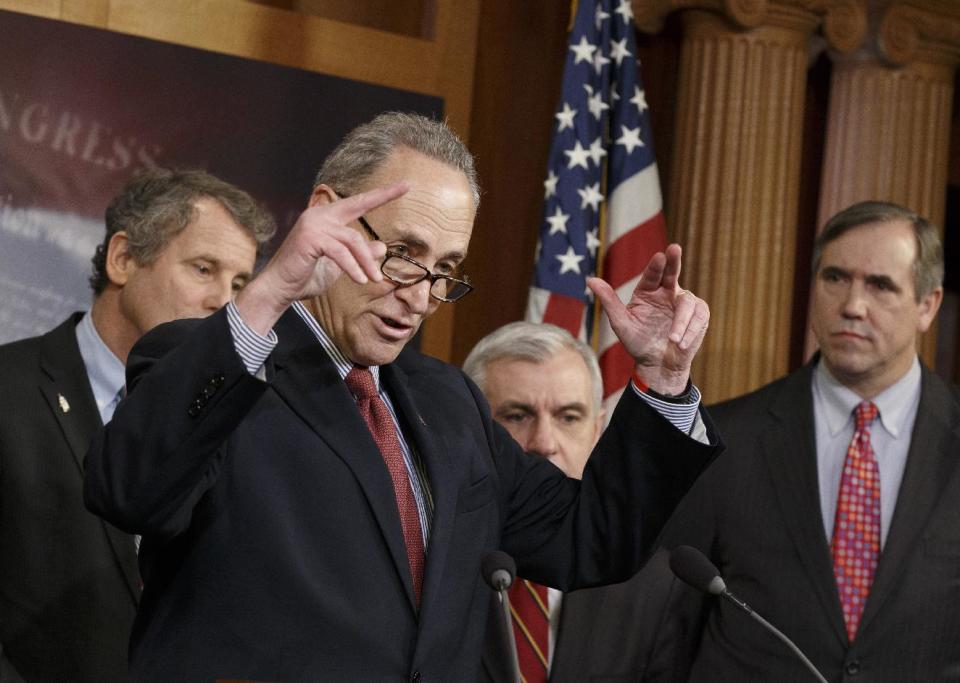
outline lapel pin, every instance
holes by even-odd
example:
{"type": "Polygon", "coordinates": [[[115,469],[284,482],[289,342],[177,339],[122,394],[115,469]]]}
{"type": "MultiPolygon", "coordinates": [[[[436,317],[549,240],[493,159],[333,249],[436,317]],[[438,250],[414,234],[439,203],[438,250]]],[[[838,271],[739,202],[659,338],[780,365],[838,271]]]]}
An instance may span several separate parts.
{"type": "Polygon", "coordinates": [[[69,413],[70,409],[70,406],[67,400],[62,393],[58,393],[58,402],[60,408],[64,414],[69,413]]]}

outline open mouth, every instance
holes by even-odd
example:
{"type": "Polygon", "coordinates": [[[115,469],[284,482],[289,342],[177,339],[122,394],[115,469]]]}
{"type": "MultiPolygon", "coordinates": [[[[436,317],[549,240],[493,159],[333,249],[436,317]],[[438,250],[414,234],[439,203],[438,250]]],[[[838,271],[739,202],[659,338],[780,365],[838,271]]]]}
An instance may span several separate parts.
{"type": "Polygon", "coordinates": [[[378,327],[381,335],[390,339],[402,339],[408,337],[414,328],[413,326],[387,316],[376,316],[379,323],[378,327]]]}

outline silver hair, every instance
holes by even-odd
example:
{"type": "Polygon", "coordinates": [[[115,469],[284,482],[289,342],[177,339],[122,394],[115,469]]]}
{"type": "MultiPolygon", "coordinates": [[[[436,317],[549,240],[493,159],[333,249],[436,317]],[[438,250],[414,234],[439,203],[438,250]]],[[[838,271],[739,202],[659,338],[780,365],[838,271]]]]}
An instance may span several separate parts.
{"type": "Polygon", "coordinates": [[[596,355],[590,346],[575,338],[567,330],[551,324],[520,321],[504,325],[482,338],[473,348],[464,362],[463,371],[483,390],[485,386],[486,374],[489,364],[502,358],[526,360],[535,363],[544,363],[561,350],[569,349],[578,353],[584,361],[590,375],[594,410],[600,412],[602,405],[602,378],[596,355]]]}
{"type": "Polygon", "coordinates": [[[342,195],[351,195],[361,191],[363,183],[399,148],[407,148],[448,165],[464,173],[469,183],[475,209],[479,206],[481,192],[473,156],[455,133],[444,123],[418,114],[398,112],[386,112],[352,130],[325,160],[315,180],[314,189],[323,183],[342,195]]]}

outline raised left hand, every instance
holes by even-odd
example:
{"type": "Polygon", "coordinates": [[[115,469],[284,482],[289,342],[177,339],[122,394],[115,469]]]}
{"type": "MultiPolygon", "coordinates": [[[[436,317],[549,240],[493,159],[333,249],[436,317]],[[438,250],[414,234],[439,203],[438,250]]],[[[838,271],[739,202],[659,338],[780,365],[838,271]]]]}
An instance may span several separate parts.
{"type": "Polygon", "coordinates": [[[635,361],[637,374],[652,390],[669,395],[675,395],[683,392],[688,382],[691,363],[701,345],[709,323],[710,311],[705,301],[679,286],[682,250],[678,244],[670,244],[665,251],[654,255],[644,270],[629,302],[625,305],[610,285],[600,278],[589,278],[587,283],[600,302],[616,335],[635,361]]]}

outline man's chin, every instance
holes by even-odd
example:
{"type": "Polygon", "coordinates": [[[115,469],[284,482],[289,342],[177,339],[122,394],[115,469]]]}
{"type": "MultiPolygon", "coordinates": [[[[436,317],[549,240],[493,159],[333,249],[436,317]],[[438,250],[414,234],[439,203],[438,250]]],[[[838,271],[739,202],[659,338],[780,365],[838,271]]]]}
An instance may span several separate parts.
{"type": "Polygon", "coordinates": [[[377,340],[375,343],[368,343],[359,348],[352,355],[351,359],[356,365],[367,366],[377,366],[389,364],[396,360],[405,345],[406,342],[377,340]]]}

